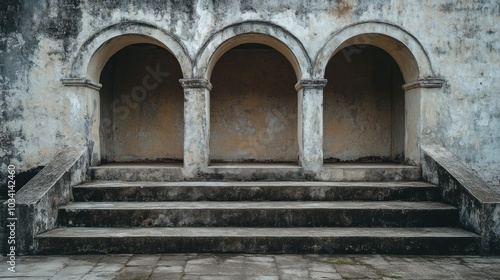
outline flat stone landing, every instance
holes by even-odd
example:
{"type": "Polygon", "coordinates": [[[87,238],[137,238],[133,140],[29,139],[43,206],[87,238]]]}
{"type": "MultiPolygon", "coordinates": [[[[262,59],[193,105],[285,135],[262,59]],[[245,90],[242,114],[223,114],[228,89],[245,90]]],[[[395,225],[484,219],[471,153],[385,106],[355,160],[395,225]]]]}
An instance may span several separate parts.
{"type": "Polygon", "coordinates": [[[420,179],[421,175],[420,167],[393,163],[332,163],[324,164],[319,170],[314,172],[305,170],[296,164],[288,163],[215,163],[210,165],[195,176],[190,178],[185,174],[181,163],[114,163],[89,168],[93,180],[151,181],[181,181],[185,180],[224,181],[238,181],[242,180],[249,181],[261,180],[270,181],[293,180],[342,181],[412,181],[420,179]]]}

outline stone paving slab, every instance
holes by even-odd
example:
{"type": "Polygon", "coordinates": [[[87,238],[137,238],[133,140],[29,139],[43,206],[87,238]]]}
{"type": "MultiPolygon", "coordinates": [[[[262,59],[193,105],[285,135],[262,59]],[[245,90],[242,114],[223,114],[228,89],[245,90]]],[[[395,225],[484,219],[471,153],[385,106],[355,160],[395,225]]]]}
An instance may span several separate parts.
{"type": "Polygon", "coordinates": [[[107,255],[42,256],[24,256],[16,258],[16,273],[8,271],[7,257],[0,257],[0,279],[24,279],[28,280],[57,279],[81,280],[86,279],[129,279],[140,280],[173,279],[186,280],[190,279],[207,280],[211,279],[222,280],[242,279],[246,280],[339,279],[379,279],[383,280],[400,279],[500,279],[500,256],[408,256],[386,255],[268,255],[236,254],[161,254],[151,255],[129,254],[107,255]]]}

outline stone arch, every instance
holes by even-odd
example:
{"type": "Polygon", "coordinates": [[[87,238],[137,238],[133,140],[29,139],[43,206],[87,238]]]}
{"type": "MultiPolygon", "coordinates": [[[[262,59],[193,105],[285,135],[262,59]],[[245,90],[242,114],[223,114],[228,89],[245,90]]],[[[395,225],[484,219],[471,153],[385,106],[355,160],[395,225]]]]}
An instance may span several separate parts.
{"type": "Polygon", "coordinates": [[[405,30],[393,24],[375,21],[362,22],[350,25],[334,33],[316,56],[313,73],[317,77],[323,77],[325,73],[326,67],[331,58],[338,52],[349,46],[359,44],[366,44],[375,46],[381,48],[392,56],[397,63],[403,75],[405,82],[409,83],[416,80],[434,77],[434,72],[429,58],[425,50],[419,41],[411,34],[405,30]]]}
{"type": "Polygon", "coordinates": [[[123,22],[109,26],[97,32],[84,42],[77,54],[72,65],[70,78],[83,78],[88,79],[92,82],[98,82],[100,73],[111,56],[121,49],[132,44],[143,43],[147,43],[159,46],[164,48],[173,54],[179,62],[184,77],[189,77],[192,72],[192,62],[186,49],[178,38],[153,25],[141,22],[123,22]]]}
{"type": "Polygon", "coordinates": [[[442,86],[443,80],[436,78],[428,55],[420,42],[411,34],[397,25],[376,21],[369,21],[365,22],[361,22],[350,25],[334,33],[322,48],[316,55],[313,73],[314,77],[324,77],[327,65],[334,55],[350,46],[357,45],[371,45],[380,48],[389,54],[396,62],[401,72],[404,82],[403,89],[407,94],[404,95],[405,99],[404,104],[405,111],[404,138],[404,156],[407,163],[418,165],[420,161],[421,113],[421,91],[425,88],[433,88],[442,86]]]}
{"type": "Polygon", "coordinates": [[[253,21],[248,21],[228,26],[214,34],[208,39],[197,54],[194,67],[194,75],[201,78],[210,79],[213,68],[221,56],[227,51],[238,45],[248,43],[258,43],[267,45],[275,49],[285,56],[292,66],[294,70],[298,80],[309,77],[311,68],[311,60],[304,47],[300,41],[293,35],[282,27],[267,22],[253,21]]]}

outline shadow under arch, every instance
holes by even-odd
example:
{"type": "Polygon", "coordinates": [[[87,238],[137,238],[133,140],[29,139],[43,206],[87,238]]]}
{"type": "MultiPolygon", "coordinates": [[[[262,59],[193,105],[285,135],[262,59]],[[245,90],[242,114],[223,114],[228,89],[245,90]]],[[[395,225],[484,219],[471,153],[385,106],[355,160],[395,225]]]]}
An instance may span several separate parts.
{"type": "Polygon", "coordinates": [[[202,47],[196,57],[194,65],[194,76],[210,79],[214,67],[221,56],[229,50],[239,45],[249,43],[257,43],[266,45],[275,49],[285,56],[292,66],[294,70],[298,80],[310,76],[311,60],[304,47],[300,41],[293,35],[282,27],[266,22],[252,21],[231,25],[219,31],[211,36],[202,47]]]}
{"type": "Polygon", "coordinates": [[[421,117],[422,114],[421,109],[422,104],[421,93],[421,88],[434,88],[442,86],[443,80],[436,78],[433,70],[432,65],[427,53],[420,42],[410,33],[398,26],[390,23],[375,21],[368,21],[366,22],[361,22],[350,25],[334,33],[322,48],[316,55],[313,73],[314,77],[324,77],[327,65],[334,55],[350,46],[361,45],[371,45],[379,48],[386,52],[394,59],[400,70],[404,81],[403,90],[407,93],[411,92],[413,94],[405,94],[404,109],[405,122],[404,127],[404,156],[406,164],[419,165],[421,161],[420,155],[421,155],[420,147],[422,122],[421,117]]]}
{"type": "MultiPolygon", "coordinates": [[[[331,58],[340,51],[345,51],[346,47],[363,44],[377,47],[387,52],[397,63],[403,75],[405,82],[408,83],[423,78],[434,77],[434,72],[429,58],[426,51],[418,40],[410,33],[398,26],[388,23],[375,21],[357,23],[346,27],[334,33],[318,53],[315,60],[315,66],[313,72],[315,77],[324,77],[326,67],[331,58]]],[[[346,57],[353,53],[345,53],[346,57]]]]}
{"type": "Polygon", "coordinates": [[[162,29],[150,24],[141,22],[122,22],[107,27],[97,32],[84,42],[80,48],[72,64],[70,78],[86,78],[93,82],[98,82],[100,74],[106,63],[114,54],[124,47],[135,44],[143,43],[155,45],[163,48],[172,53],[179,63],[184,77],[191,77],[192,69],[192,62],[185,47],[179,39],[162,29]]]}

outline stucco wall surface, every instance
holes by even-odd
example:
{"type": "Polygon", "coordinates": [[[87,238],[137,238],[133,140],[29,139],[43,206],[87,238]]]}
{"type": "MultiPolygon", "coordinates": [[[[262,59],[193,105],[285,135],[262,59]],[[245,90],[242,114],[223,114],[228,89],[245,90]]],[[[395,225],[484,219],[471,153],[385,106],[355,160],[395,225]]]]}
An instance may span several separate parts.
{"type": "MultiPolygon", "coordinates": [[[[277,34],[295,55],[294,69],[299,78],[323,78],[321,69],[316,71],[315,65],[328,57],[317,57],[328,44],[342,44],[336,40],[353,30],[401,35],[400,42],[410,50],[425,50],[414,54],[421,71],[420,78],[437,77],[446,81],[442,88],[422,92],[420,107],[422,111],[421,120],[421,143],[440,143],[475,171],[490,184],[500,186],[500,85],[497,81],[500,76],[500,42],[498,38],[500,30],[500,3],[495,0],[443,0],[409,1],[387,0],[346,0],[280,1],[259,0],[221,1],[199,0],[191,1],[111,0],[95,1],[73,0],[6,0],[0,2],[0,141],[0,184],[4,185],[7,164],[14,164],[22,171],[28,171],[47,163],[63,147],[78,146],[92,147],[90,153],[95,153],[95,120],[99,111],[95,90],[64,86],[60,80],[64,78],[89,78],[97,75],[105,61],[94,60],[91,70],[87,67],[94,51],[110,47],[105,42],[109,39],[124,34],[148,34],[148,38],[131,37],[134,42],[153,40],[157,45],[166,45],[179,61],[184,78],[203,78],[195,71],[204,69],[203,50],[212,48],[217,40],[252,30],[277,34]]],[[[365,35],[360,43],[371,44],[375,37],[365,35]]],[[[110,56],[127,42],[123,39],[117,49],[108,48],[110,56]]],[[[410,76],[402,71],[407,83],[410,76]]],[[[281,52],[289,58],[285,47],[281,52]]],[[[345,55],[357,56],[358,52],[345,55]]]]}
{"type": "Polygon", "coordinates": [[[151,45],[132,45],[121,50],[112,57],[103,71],[100,81],[103,86],[100,91],[101,121],[100,129],[101,153],[103,161],[112,162],[170,161],[182,161],[183,155],[183,133],[184,129],[183,114],[184,95],[182,88],[178,80],[183,77],[178,63],[173,55],[164,49],[151,45]],[[158,70],[158,75],[151,75],[158,70]]]}
{"type": "Polygon", "coordinates": [[[210,127],[210,157],[212,161],[254,161],[297,162],[297,94],[294,88],[296,81],[293,70],[288,61],[278,52],[272,49],[234,49],[227,52],[218,62],[212,74],[211,81],[213,88],[211,92],[210,107],[211,120],[210,127]]]}

